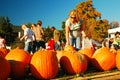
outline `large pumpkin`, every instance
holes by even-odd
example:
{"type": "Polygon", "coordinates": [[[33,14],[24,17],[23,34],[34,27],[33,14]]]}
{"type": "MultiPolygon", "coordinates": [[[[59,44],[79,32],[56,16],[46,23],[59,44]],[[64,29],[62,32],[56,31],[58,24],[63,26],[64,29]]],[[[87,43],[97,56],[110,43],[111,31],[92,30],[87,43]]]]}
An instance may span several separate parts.
{"type": "Polygon", "coordinates": [[[0,58],[0,80],[7,80],[7,78],[8,78],[10,74],[10,69],[11,71],[10,67],[10,64],[9,63],[5,58],[1,57],[0,58]]]}
{"type": "Polygon", "coordinates": [[[60,60],[60,64],[63,70],[67,72],[69,74],[73,74],[84,73],[87,69],[87,65],[88,65],[86,57],[82,54],[79,54],[79,53],[75,51],[76,52],[72,51],[66,51],[63,56],[62,56],[60,60]]]}
{"type": "Polygon", "coordinates": [[[30,54],[29,54],[25,51],[22,49],[14,49],[12,50],[7,54],[5,58],[8,60],[9,60],[9,61],[11,65],[11,73],[13,77],[18,78],[26,76],[27,72],[26,74],[26,71],[29,65],[31,57],[30,54]]]}
{"type": "Polygon", "coordinates": [[[119,71],[120,69],[120,49],[117,50],[116,59],[116,66],[118,69],[119,71]]]}
{"type": "Polygon", "coordinates": [[[96,50],[92,57],[92,62],[95,67],[100,70],[107,71],[105,70],[110,70],[114,68],[116,64],[116,59],[115,61],[116,55],[117,54],[112,53],[109,48],[105,47],[101,48],[97,50],[96,50]]]}
{"type": "Polygon", "coordinates": [[[94,49],[90,48],[83,48],[85,49],[81,49],[77,52],[83,53],[82,54],[86,55],[88,62],[91,62],[91,59],[94,53],[94,49]]]}
{"type": "Polygon", "coordinates": [[[34,77],[38,78],[39,79],[49,79],[53,78],[57,75],[58,71],[58,62],[56,54],[56,52],[52,50],[45,51],[44,49],[43,51],[41,50],[36,52],[35,52],[33,56],[32,57],[30,64],[30,69],[34,77]]]}
{"type": "Polygon", "coordinates": [[[63,55],[65,51],[63,50],[57,50],[56,53],[58,54],[56,54],[58,61],[59,63],[60,61],[60,60],[63,55]]]}

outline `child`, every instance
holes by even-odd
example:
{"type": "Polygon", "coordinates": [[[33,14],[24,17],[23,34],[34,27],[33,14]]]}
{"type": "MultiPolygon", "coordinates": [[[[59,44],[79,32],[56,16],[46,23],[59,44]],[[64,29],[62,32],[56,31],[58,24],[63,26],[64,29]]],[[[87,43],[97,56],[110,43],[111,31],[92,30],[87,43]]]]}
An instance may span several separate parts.
{"type": "Polygon", "coordinates": [[[47,42],[46,45],[46,49],[49,50],[55,50],[54,41],[53,37],[52,39],[47,42]]]}

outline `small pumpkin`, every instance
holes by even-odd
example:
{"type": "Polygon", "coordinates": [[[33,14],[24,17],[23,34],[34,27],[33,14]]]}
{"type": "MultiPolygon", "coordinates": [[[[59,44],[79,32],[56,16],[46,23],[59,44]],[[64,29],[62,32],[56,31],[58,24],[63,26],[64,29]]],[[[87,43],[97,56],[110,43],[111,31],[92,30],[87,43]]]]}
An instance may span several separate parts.
{"type": "Polygon", "coordinates": [[[79,53],[75,51],[75,52],[70,51],[66,51],[63,56],[62,56],[60,60],[60,64],[63,70],[67,72],[69,74],[75,74],[84,73],[87,69],[87,65],[88,65],[86,57],[82,54],[79,54],[79,53]]]}
{"type": "Polygon", "coordinates": [[[10,67],[10,64],[9,63],[5,58],[1,57],[0,58],[0,80],[7,80],[7,78],[8,78],[10,74],[10,69],[11,71],[10,67]]]}
{"type": "Polygon", "coordinates": [[[32,57],[30,64],[30,68],[31,72],[33,75],[35,77],[39,79],[48,79],[55,78],[56,74],[57,76],[58,70],[58,62],[56,54],[56,52],[52,50],[40,50],[36,52],[35,52],[33,56],[32,57]]]}
{"type": "Polygon", "coordinates": [[[27,72],[26,72],[30,62],[31,57],[30,54],[29,54],[25,51],[22,49],[12,49],[14,50],[10,50],[10,51],[6,56],[5,58],[10,62],[11,68],[11,75],[16,78],[20,78],[26,76],[27,74],[27,72]]]}
{"type": "Polygon", "coordinates": [[[95,51],[95,52],[92,57],[92,64],[98,69],[104,71],[108,70],[112,70],[116,65],[116,59],[115,61],[116,57],[116,54],[112,53],[109,48],[105,47],[101,48],[95,51]]]}

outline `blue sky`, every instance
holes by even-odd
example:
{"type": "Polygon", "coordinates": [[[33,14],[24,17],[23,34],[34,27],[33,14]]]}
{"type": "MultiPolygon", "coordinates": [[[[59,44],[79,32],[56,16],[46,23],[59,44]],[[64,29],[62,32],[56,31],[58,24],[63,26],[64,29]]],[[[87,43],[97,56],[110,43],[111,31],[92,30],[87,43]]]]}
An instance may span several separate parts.
{"type": "MultiPolygon", "coordinates": [[[[78,4],[83,1],[87,1],[85,0],[1,0],[0,3],[0,16],[4,16],[4,17],[8,16],[10,20],[11,23],[15,25],[20,25],[24,23],[27,24],[29,22],[33,23],[37,23],[38,20],[42,20],[43,24],[43,27],[52,26],[56,27],[58,29],[62,29],[61,26],[62,21],[66,21],[65,20],[68,16],[69,11],[75,8],[77,4],[78,4]]],[[[102,15],[102,19],[106,19],[110,21],[116,21],[120,22],[120,9],[119,11],[120,5],[120,0],[93,0],[93,7],[97,9],[102,15]]]]}

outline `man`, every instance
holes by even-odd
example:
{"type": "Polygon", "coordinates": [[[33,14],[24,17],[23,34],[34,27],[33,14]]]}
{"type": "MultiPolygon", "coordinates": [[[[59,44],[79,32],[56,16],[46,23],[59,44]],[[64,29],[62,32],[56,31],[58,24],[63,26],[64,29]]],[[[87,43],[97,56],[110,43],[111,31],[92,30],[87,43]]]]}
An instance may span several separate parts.
{"type": "Polygon", "coordinates": [[[45,36],[44,31],[42,27],[42,21],[38,20],[37,25],[35,29],[37,30],[35,31],[34,31],[36,39],[36,47],[37,49],[35,50],[39,50],[40,48],[44,48],[45,50],[45,45],[44,38],[45,36]]]}
{"type": "Polygon", "coordinates": [[[55,50],[61,50],[61,48],[60,37],[60,33],[55,27],[51,27],[51,29],[53,32],[53,37],[55,44],[54,42],[55,48],[55,50]]]}
{"type": "Polygon", "coordinates": [[[24,50],[28,52],[28,53],[32,53],[30,52],[34,53],[33,50],[33,42],[35,39],[35,37],[33,31],[30,29],[24,24],[23,23],[22,28],[24,31],[24,35],[19,39],[22,40],[24,39],[25,41],[25,45],[24,50]]]}

